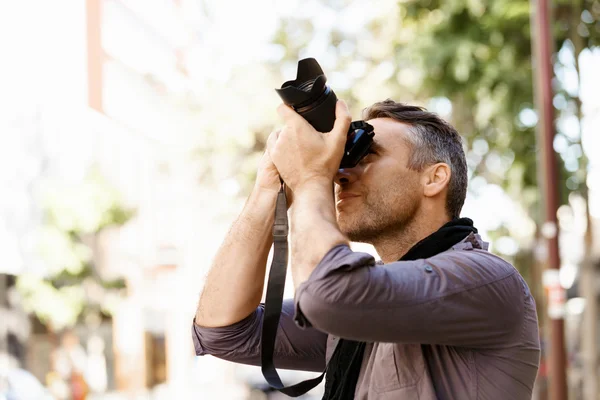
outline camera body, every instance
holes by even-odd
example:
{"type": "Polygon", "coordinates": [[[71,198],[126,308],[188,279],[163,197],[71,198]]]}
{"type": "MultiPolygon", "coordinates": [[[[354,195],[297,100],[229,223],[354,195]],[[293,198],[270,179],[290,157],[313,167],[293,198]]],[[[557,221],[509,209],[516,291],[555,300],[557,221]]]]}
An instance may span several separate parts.
{"type": "MultiPolygon", "coordinates": [[[[286,105],[290,106],[304,118],[319,132],[329,132],[333,127],[335,120],[335,113],[337,98],[334,92],[326,83],[326,78],[320,66],[314,58],[306,58],[298,62],[297,76],[295,80],[285,82],[280,89],[275,90],[286,105]]],[[[353,121],[349,129],[344,154],[340,164],[340,168],[350,168],[355,166],[367,153],[371,145],[374,134],[373,127],[364,121],[353,121]]]]}

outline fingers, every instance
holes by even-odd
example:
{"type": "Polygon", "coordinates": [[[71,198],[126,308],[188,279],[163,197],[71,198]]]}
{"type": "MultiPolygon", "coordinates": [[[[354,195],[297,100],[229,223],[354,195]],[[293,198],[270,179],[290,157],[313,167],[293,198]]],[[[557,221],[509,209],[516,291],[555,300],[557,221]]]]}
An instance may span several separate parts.
{"type": "Polygon", "coordinates": [[[308,123],[303,117],[290,107],[282,103],[278,106],[277,111],[280,116],[284,121],[288,121],[296,123],[302,125],[308,123]]]}
{"type": "Polygon", "coordinates": [[[280,116],[284,119],[289,118],[293,118],[296,116],[301,117],[290,107],[283,103],[278,106],[277,111],[280,116]]]}
{"type": "Polygon", "coordinates": [[[341,141],[345,142],[347,138],[348,130],[351,123],[351,117],[350,112],[346,104],[343,100],[338,100],[336,104],[336,117],[333,129],[331,130],[330,135],[334,137],[337,141],[341,141]]]}
{"type": "Polygon", "coordinates": [[[267,141],[266,146],[266,150],[271,158],[272,160],[272,155],[274,151],[275,145],[281,130],[282,129],[276,129],[269,135],[267,141]]]}
{"type": "MultiPolygon", "coordinates": [[[[351,117],[350,112],[346,104],[343,100],[338,100],[336,103],[336,118],[332,130],[324,135],[331,138],[329,140],[334,142],[336,147],[342,146],[346,143],[348,131],[351,121],[351,117]]],[[[293,109],[285,104],[281,104],[277,110],[278,114],[285,120],[287,124],[283,129],[287,132],[287,127],[302,124],[310,125],[307,121],[293,109]]],[[[274,142],[277,140],[270,137],[268,141],[272,141],[271,147],[266,146],[271,149],[270,155],[274,147],[274,142]]],[[[276,134],[279,135],[283,130],[279,130],[276,134]]]]}

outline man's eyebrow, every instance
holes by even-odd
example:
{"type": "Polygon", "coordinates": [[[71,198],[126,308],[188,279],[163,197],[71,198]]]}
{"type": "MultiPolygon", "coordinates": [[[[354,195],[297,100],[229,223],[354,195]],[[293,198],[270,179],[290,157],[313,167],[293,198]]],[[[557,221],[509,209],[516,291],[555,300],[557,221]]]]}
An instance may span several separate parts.
{"type": "Polygon", "coordinates": [[[377,151],[381,151],[385,149],[384,148],[378,141],[373,140],[371,146],[372,149],[377,151]]]}

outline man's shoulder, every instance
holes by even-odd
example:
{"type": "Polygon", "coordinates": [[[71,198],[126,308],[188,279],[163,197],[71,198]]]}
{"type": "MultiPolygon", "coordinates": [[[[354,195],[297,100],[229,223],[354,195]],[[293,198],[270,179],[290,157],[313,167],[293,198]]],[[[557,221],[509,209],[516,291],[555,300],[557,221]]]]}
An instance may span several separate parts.
{"type": "Polygon", "coordinates": [[[517,270],[511,263],[497,255],[490,252],[488,243],[482,240],[478,234],[471,234],[463,240],[453,246],[448,250],[432,257],[432,260],[438,259],[458,262],[462,265],[466,265],[471,267],[488,268],[492,268],[497,272],[504,275],[518,274],[517,270]]]}
{"type": "Polygon", "coordinates": [[[522,291],[524,281],[516,268],[508,261],[488,251],[487,247],[479,246],[475,246],[466,239],[446,251],[445,251],[423,261],[429,265],[447,278],[452,277],[453,281],[460,282],[467,287],[473,288],[491,284],[495,282],[510,281],[510,286],[516,291],[522,291]]]}
{"type": "MultiPolygon", "coordinates": [[[[488,251],[489,247],[489,243],[484,241],[479,234],[471,233],[464,239],[457,243],[447,250],[423,260],[418,260],[412,261],[430,263],[443,268],[460,268],[491,269],[497,273],[506,276],[513,274],[518,274],[518,272],[512,264],[499,256],[488,251]]],[[[376,265],[386,265],[381,259],[376,261],[376,265]]]]}

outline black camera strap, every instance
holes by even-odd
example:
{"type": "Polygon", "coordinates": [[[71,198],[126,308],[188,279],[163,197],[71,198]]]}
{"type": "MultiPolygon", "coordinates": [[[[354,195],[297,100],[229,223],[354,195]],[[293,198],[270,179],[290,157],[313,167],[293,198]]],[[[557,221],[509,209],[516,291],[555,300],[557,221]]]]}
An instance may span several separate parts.
{"type": "Polygon", "coordinates": [[[289,230],[287,214],[287,200],[285,192],[285,184],[282,182],[276,203],[273,231],[274,249],[273,257],[268,280],[263,323],[261,335],[261,357],[262,373],[270,386],[291,397],[297,397],[316,387],[324,378],[325,372],[319,377],[303,381],[292,386],[284,387],[274,365],[273,359],[276,336],[279,324],[282,307],[285,282],[287,272],[288,250],[288,243],[287,239],[289,230]]]}

